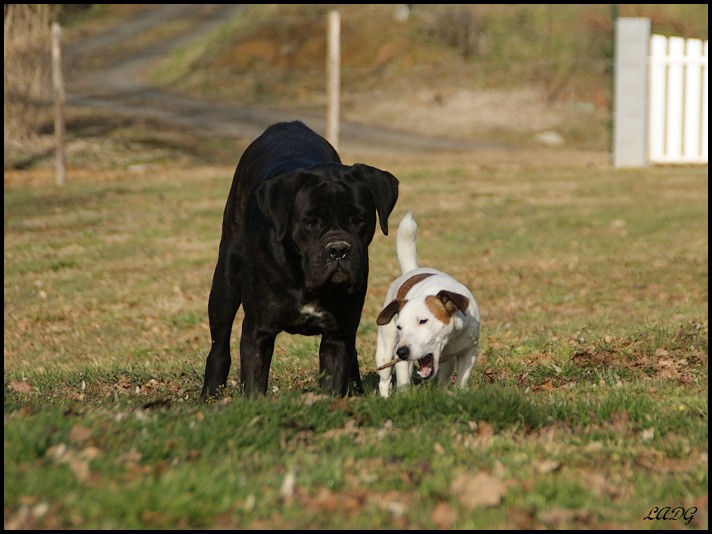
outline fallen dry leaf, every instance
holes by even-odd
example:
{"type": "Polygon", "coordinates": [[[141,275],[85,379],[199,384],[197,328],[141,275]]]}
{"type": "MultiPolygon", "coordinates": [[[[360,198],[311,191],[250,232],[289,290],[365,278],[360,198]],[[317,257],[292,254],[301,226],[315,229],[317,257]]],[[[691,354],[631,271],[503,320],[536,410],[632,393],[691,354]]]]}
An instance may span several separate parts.
{"type": "Polygon", "coordinates": [[[89,446],[79,451],[79,457],[84,460],[90,461],[96,458],[101,454],[101,450],[98,448],[93,446],[89,446]]]}
{"type": "Polygon", "coordinates": [[[548,527],[554,529],[563,529],[571,526],[572,524],[577,527],[591,527],[595,521],[594,513],[588,511],[579,509],[575,510],[561,508],[557,506],[555,506],[540,514],[537,518],[541,521],[548,527]]]}
{"type": "Polygon", "coordinates": [[[79,445],[83,444],[87,440],[91,437],[92,433],[90,429],[83,427],[79,425],[74,425],[71,429],[69,435],[69,441],[74,444],[79,445]]]}
{"type": "Polygon", "coordinates": [[[494,434],[494,427],[483,420],[481,420],[477,426],[477,434],[481,437],[492,437],[494,434]]]}
{"type": "Polygon", "coordinates": [[[587,481],[587,485],[594,493],[598,497],[607,496],[614,499],[620,496],[623,492],[623,488],[608,481],[604,475],[600,473],[591,472],[584,474],[587,481]]]}
{"type": "Polygon", "coordinates": [[[473,476],[466,474],[461,475],[453,481],[450,488],[452,493],[456,496],[462,505],[468,508],[473,509],[479,506],[485,506],[492,507],[500,504],[507,490],[506,484],[501,480],[490,475],[484,471],[480,471],[477,475],[473,476]]]}
{"type": "Polygon", "coordinates": [[[284,478],[280,490],[280,495],[284,501],[290,501],[294,495],[296,480],[296,472],[292,469],[287,472],[284,478]]]}
{"type": "Polygon", "coordinates": [[[150,392],[156,388],[160,384],[157,380],[152,378],[146,383],[141,386],[137,392],[143,393],[145,394],[150,392]]]}
{"type": "Polygon", "coordinates": [[[556,389],[551,379],[547,379],[547,380],[544,384],[532,386],[531,389],[533,391],[538,391],[542,390],[547,391],[552,391],[556,389]]]}
{"type": "Polygon", "coordinates": [[[453,528],[458,518],[458,512],[450,505],[444,502],[438,502],[435,506],[432,513],[432,521],[438,529],[449,529],[453,528]]]}
{"type": "Polygon", "coordinates": [[[67,463],[72,471],[76,477],[80,482],[86,482],[89,478],[90,474],[89,465],[89,461],[80,458],[73,454],[70,454],[67,459],[67,463]]]}
{"type": "Polygon", "coordinates": [[[60,442],[60,444],[49,447],[46,452],[46,456],[51,458],[58,462],[62,461],[66,454],[68,450],[66,444],[60,442]]]}
{"type": "Polygon", "coordinates": [[[649,441],[653,439],[655,435],[655,431],[654,427],[653,427],[646,429],[642,430],[640,435],[642,440],[640,441],[645,442],[649,441]]]}
{"type": "Polygon", "coordinates": [[[72,472],[80,482],[84,482],[88,480],[90,475],[89,466],[89,459],[96,456],[99,450],[93,447],[85,449],[86,453],[82,455],[73,450],[69,449],[64,442],[55,446],[49,447],[47,450],[46,455],[51,458],[56,462],[60,464],[67,464],[72,472]]]}
{"type": "Polygon", "coordinates": [[[127,377],[123,376],[117,381],[118,382],[114,385],[120,390],[126,390],[131,389],[132,385],[130,381],[127,377]]]}
{"type": "Polygon", "coordinates": [[[32,391],[34,387],[30,383],[25,380],[14,380],[10,382],[10,388],[14,391],[20,393],[28,393],[32,391]]]}
{"type": "Polygon", "coordinates": [[[306,406],[312,406],[315,402],[329,398],[326,394],[320,394],[309,392],[304,395],[303,399],[306,406]]]}
{"type": "Polygon", "coordinates": [[[613,410],[610,415],[611,421],[613,428],[619,432],[623,432],[629,428],[630,424],[630,420],[628,412],[625,410],[613,410]]]}
{"type": "Polygon", "coordinates": [[[540,474],[546,474],[557,471],[561,468],[561,463],[556,461],[544,460],[535,465],[535,470],[540,474]]]}

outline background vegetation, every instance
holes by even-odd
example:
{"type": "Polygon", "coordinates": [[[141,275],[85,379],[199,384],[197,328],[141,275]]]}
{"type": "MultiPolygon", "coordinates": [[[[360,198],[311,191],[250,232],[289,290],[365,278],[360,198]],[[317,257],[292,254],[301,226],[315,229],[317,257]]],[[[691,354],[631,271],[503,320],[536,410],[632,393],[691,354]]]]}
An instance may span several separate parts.
{"type": "MultiPolygon", "coordinates": [[[[537,134],[554,129],[569,147],[608,151],[613,44],[613,20],[617,15],[650,17],[653,32],[707,39],[708,6],[704,4],[607,4],[413,5],[405,18],[402,5],[250,4],[220,30],[169,55],[146,76],[150,82],[168,89],[245,106],[264,106],[283,110],[324,110],[325,13],[337,7],[342,15],[342,117],[347,120],[448,137],[507,142],[519,147],[538,145],[537,134]]],[[[50,149],[44,137],[52,132],[50,80],[47,39],[49,21],[56,17],[65,27],[64,42],[69,46],[87,36],[99,34],[109,26],[152,7],[132,4],[40,5],[9,4],[5,8],[5,166],[26,165],[27,158],[16,158],[15,153],[50,149]]],[[[90,63],[66,61],[66,81],[79,78],[82,72],[184,30],[186,21],[168,21],[138,38],[117,44],[92,58],[90,63]]],[[[90,134],[80,119],[68,131],[84,137],[90,134]]],[[[33,164],[47,164],[46,157],[32,157],[33,164]]]]}

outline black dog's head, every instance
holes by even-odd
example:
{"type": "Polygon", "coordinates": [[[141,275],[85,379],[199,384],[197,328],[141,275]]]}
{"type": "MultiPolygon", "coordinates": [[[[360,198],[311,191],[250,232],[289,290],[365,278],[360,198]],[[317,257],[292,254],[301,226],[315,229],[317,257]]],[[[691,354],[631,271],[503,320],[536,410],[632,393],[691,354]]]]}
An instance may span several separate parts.
{"type": "Polygon", "coordinates": [[[367,248],[374,236],[377,212],[383,234],[388,234],[388,218],[396,202],[398,193],[398,180],[390,173],[362,164],[347,166],[336,163],[327,163],[304,169],[289,171],[265,182],[255,191],[259,208],[272,223],[276,238],[299,256],[306,289],[318,289],[328,284],[343,285],[350,291],[365,288],[368,274],[368,257],[367,248]]]}

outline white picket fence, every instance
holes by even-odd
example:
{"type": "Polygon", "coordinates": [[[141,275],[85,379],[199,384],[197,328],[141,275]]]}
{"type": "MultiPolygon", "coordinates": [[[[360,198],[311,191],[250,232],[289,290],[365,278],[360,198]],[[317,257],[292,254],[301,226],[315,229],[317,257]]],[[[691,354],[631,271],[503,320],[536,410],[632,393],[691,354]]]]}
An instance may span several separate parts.
{"type": "Polygon", "coordinates": [[[708,164],[708,41],[658,35],[650,35],[649,77],[648,144],[650,163],[681,164],[708,164]]]}

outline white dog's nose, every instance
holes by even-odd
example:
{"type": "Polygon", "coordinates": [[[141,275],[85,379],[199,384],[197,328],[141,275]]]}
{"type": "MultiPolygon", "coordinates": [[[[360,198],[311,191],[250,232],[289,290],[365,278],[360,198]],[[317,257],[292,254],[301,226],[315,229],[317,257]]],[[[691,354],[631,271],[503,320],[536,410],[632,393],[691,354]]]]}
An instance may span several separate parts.
{"type": "Polygon", "coordinates": [[[409,357],[410,353],[409,347],[407,346],[401,346],[396,350],[396,354],[400,359],[405,360],[409,357]]]}

